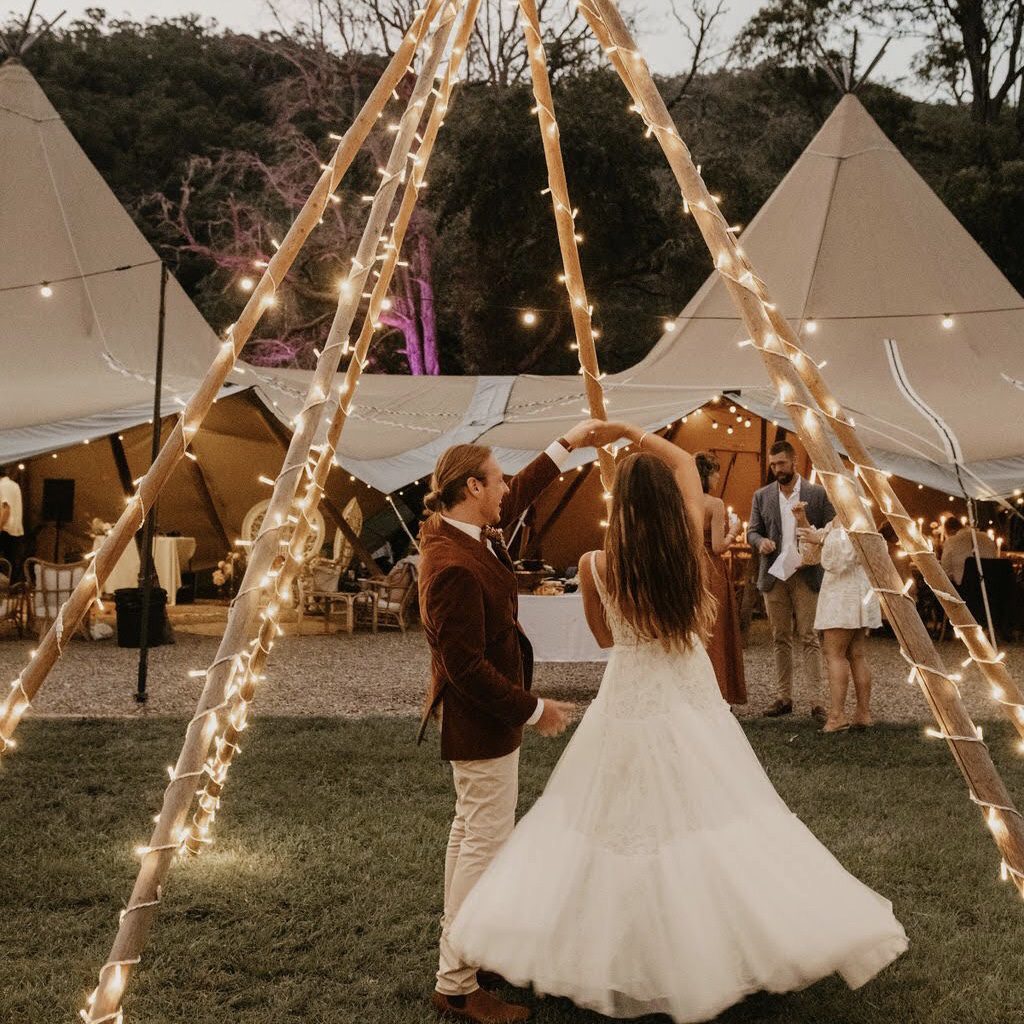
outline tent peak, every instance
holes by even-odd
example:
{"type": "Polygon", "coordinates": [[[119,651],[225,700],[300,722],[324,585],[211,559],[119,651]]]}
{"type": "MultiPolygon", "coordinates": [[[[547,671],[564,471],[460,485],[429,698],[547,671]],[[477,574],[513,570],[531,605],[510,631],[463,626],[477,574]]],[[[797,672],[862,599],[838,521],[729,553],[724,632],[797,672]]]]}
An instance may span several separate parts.
{"type": "Polygon", "coordinates": [[[63,11],[48,21],[40,15],[39,24],[34,30],[32,26],[32,21],[35,11],[37,0],[33,0],[22,23],[12,32],[0,31],[0,55],[7,58],[3,63],[20,58],[44,35],[50,30],[57,21],[65,15],[67,11],[63,11]]]}
{"type": "Polygon", "coordinates": [[[823,69],[842,94],[856,94],[864,84],[883,56],[889,44],[891,37],[885,39],[875,56],[869,63],[864,71],[858,76],[856,70],[858,42],[859,40],[858,31],[854,28],[851,49],[849,55],[834,55],[828,52],[816,41],[812,44],[817,64],[823,69]]]}

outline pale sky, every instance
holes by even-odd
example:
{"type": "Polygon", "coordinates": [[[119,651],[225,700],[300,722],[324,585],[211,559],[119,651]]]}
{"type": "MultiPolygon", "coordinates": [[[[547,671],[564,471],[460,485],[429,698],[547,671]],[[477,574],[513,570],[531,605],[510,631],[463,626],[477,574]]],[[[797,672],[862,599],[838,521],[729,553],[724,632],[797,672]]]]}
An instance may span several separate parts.
{"type": "MultiPolygon", "coordinates": [[[[268,7],[262,0],[168,0],[105,0],[71,0],[52,7],[67,9],[66,20],[79,16],[89,7],[103,6],[112,17],[126,15],[136,20],[200,11],[206,17],[236,31],[255,33],[277,27],[268,7]]],[[[669,0],[627,0],[624,6],[638,8],[638,41],[655,72],[668,74],[681,70],[689,60],[689,48],[685,38],[671,15],[669,0]]],[[[913,95],[923,96],[921,88],[911,78],[909,64],[918,44],[911,40],[894,40],[882,62],[872,75],[875,81],[886,81],[913,95]]],[[[717,25],[722,39],[727,43],[761,4],[758,0],[727,0],[728,11],[717,25]]],[[[862,36],[860,46],[862,61],[870,59],[882,43],[883,36],[862,36]]],[[[301,13],[304,6],[300,0],[281,0],[279,7],[301,13]]],[[[680,0],[678,5],[681,11],[688,7],[686,0],[680,0]]]]}

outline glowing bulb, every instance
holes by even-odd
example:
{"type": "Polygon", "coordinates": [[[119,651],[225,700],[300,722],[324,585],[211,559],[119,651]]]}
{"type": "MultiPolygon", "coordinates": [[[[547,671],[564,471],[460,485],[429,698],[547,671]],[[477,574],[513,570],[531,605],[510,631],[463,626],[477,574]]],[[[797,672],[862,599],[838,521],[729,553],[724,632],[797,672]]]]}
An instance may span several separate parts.
{"type": "Polygon", "coordinates": [[[242,291],[247,292],[251,292],[255,286],[255,281],[250,277],[246,276],[239,280],[238,284],[242,291]]]}
{"type": "Polygon", "coordinates": [[[805,331],[809,334],[813,334],[817,332],[818,326],[816,322],[812,319],[805,322],[805,331]]]}
{"type": "Polygon", "coordinates": [[[955,322],[953,317],[949,316],[945,316],[942,320],[942,327],[948,330],[953,328],[955,322]]]}
{"type": "Polygon", "coordinates": [[[676,322],[672,320],[666,320],[663,325],[666,332],[673,332],[676,328],[676,322]]]}
{"type": "Polygon", "coordinates": [[[42,297],[47,298],[52,297],[53,293],[53,289],[49,284],[44,282],[40,288],[40,293],[42,297]]]}
{"type": "Polygon", "coordinates": [[[537,322],[537,316],[535,312],[528,310],[522,313],[521,318],[522,323],[527,326],[534,326],[537,322]]]}

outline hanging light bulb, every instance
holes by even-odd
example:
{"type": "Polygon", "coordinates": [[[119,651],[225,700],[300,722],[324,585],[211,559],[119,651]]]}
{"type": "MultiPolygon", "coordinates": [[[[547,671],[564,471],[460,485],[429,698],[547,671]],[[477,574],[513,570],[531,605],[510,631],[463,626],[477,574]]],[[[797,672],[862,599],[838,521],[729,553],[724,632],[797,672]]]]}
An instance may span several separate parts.
{"type": "Polygon", "coordinates": [[[537,322],[537,314],[531,310],[527,310],[522,313],[521,318],[522,323],[527,326],[534,326],[537,322]]]}
{"type": "Polygon", "coordinates": [[[663,325],[666,332],[671,332],[675,331],[676,327],[676,322],[673,320],[665,320],[663,325]]]}
{"type": "Polygon", "coordinates": [[[955,323],[954,318],[950,316],[946,315],[942,320],[942,327],[947,330],[952,329],[955,323]]]}
{"type": "Polygon", "coordinates": [[[805,330],[807,334],[812,334],[816,333],[818,329],[818,325],[816,321],[812,319],[810,319],[805,322],[805,330]]]}
{"type": "Polygon", "coordinates": [[[245,276],[240,279],[238,283],[239,286],[242,291],[247,293],[252,291],[255,285],[255,281],[251,277],[245,276]]]}
{"type": "Polygon", "coordinates": [[[40,288],[40,293],[42,297],[47,298],[52,297],[53,293],[53,289],[48,283],[44,282],[40,288]]]}

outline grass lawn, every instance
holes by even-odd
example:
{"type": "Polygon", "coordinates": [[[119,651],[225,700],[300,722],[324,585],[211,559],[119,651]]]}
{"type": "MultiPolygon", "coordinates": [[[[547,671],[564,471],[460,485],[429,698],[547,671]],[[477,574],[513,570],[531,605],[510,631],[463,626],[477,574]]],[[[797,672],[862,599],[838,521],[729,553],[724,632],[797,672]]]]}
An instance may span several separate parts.
{"type": "MultiPolygon", "coordinates": [[[[151,942],[126,1001],[126,1019],[147,1024],[329,1022],[408,1024],[434,1020],[426,1003],[435,967],[443,851],[451,804],[448,774],[431,747],[415,748],[412,720],[257,719],[236,765],[218,824],[219,844],[199,861],[174,868],[151,942]]],[[[908,955],[856,994],[833,977],[797,995],[753,997],[718,1019],[729,1024],[975,1024],[1024,1023],[1024,908],[1010,885],[998,882],[998,855],[942,743],[924,740],[918,727],[879,727],[869,733],[822,737],[807,723],[755,722],[746,731],[784,798],[850,870],[891,899],[912,941],[908,955]]],[[[144,722],[26,722],[0,782],[0,913],[0,1020],[33,1024],[72,1020],[110,946],[118,911],[137,873],[133,847],[147,835],[184,723],[165,720],[144,722]]],[[[521,807],[528,807],[539,792],[563,744],[531,736],[523,753],[521,807]]],[[[1024,767],[1012,756],[1009,732],[996,724],[985,732],[1013,790],[1024,791],[1024,767]]],[[[600,1021],[563,1000],[532,1000],[539,1022],[600,1021]]]]}

